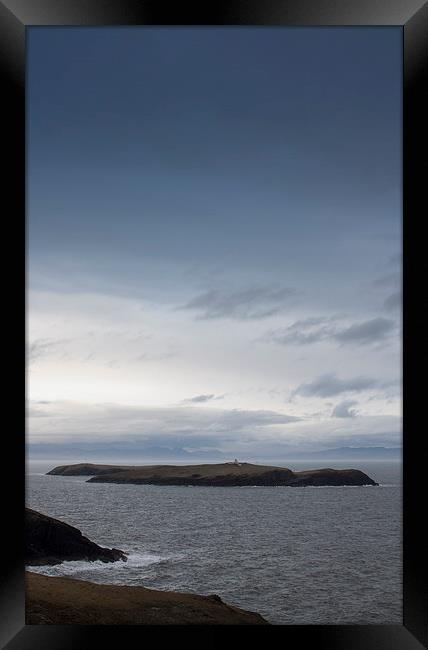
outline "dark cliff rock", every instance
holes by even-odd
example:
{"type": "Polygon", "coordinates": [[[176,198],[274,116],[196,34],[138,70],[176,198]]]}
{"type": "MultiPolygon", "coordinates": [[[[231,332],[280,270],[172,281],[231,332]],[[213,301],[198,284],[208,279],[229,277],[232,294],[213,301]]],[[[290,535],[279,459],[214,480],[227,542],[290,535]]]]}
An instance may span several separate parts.
{"type": "Polygon", "coordinates": [[[90,561],[101,560],[105,562],[111,562],[119,560],[126,561],[126,555],[119,549],[103,548],[82,535],[78,529],[68,524],[30,509],[26,507],[26,535],[25,564],[33,565],[58,564],[66,560],[86,560],[90,561]]]}
{"type": "Polygon", "coordinates": [[[334,469],[326,468],[324,469],[296,472],[288,485],[295,487],[302,486],[359,486],[368,485],[377,486],[377,483],[363,472],[359,470],[353,469],[336,470],[334,469]]]}
{"type": "Polygon", "coordinates": [[[207,486],[286,486],[293,487],[316,486],[336,486],[379,485],[361,470],[351,469],[336,470],[328,468],[298,472],[294,472],[287,468],[257,465],[246,463],[223,463],[216,464],[179,466],[165,465],[132,467],[126,466],[112,466],[92,465],[78,465],[64,466],[51,470],[50,474],[69,474],[92,475],[88,482],[135,484],[207,486]]]}

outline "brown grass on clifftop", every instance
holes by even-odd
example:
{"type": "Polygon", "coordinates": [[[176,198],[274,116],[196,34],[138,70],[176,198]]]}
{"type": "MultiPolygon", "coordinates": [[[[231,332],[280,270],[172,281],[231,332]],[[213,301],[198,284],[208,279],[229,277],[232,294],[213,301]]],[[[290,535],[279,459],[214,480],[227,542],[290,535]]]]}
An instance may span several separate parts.
{"type": "Polygon", "coordinates": [[[141,587],[134,587],[98,584],[66,577],[50,577],[26,571],[26,624],[83,625],[268,625],[267,621],[258,614],[246,611],[225,603],[217,596],[202,596],[186,593],[158,591],[141,587]]]}

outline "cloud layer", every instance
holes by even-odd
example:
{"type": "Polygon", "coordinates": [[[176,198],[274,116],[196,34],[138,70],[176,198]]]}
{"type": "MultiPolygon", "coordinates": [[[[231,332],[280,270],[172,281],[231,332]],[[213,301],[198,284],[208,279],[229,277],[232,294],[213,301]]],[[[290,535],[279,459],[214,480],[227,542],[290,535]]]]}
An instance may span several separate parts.
{"type": "Polygon", "coordinates": [[[394,321],[385,318],[380,317],[356,324],[354,324],[349,327],[339,331],[334,334],[334,339],[342,343],[348,344],[352,343],[360,345],[377,343],[383,341],[391,334],[395,327],[394,321]]]}
{"type": "Polygon", "coordinates": [[[357,413],[352,407],[358,403],[353,400],[345,400],[336,405],[332,413],[332,417],[341,418],[352,418],[356,417],[357,413]]]}
{"type": "Polygon", "coordinates": [[[276,288],[268,286],[256,286],[234,291],[226,291],[213,289],[200,294],[181,307],[186,310],[193,311],[198,318],[207,320],[225,318],[240,320],[257,320],[267,318],[283,311],[292,298],[296,297],[296,290],[288,287],[276,288]]]}
{"type": "Polygon", "coordinates": [[[92,445],[94,449],[123,448],[146,448],[150,446],[182,449],[192,452],[215,450],[225,454],[256,455],[286,453],[288,449],[325,449],[333,446],[378,445],[394,446],[400,442],[401,418],[386,416],[354,417],[350,402],[342,403],[333,418],[329,416],[319,419],[315,427],[312,421],[276,411],[202,408],[186,407],[145,408],[107,404],[92,405],[67,402],[46,405],[32,404],[29,415],[30,443],[35,444],[52,444],[67,447],[75,447],[92,445]],[[337,423],[343,419],[343,427],[337,423]]]}
{"type": "Polygon", "coordinates": [[[362,392],[379,385],[378,381],[369,377],[360,376],[352,378],[344,379],[339,378],[335,373],[326,373],[310,381],[301,383],[293,392],[292,396],[318,397],[325,398],[336,396],[348,392],[362,392]]]}
{"type": "Polygon", "coordinates": [[[214,394],[200,394],[184,400],[184,403],[193,403],[197,404],[211,402],[209,401],[221,399],[224,397],[222,396],[217,396],[214,394]]]}
{"type": "Polygon", "coordinates": [[[296,321],[288,326],[267,332],[266,338],[275,343],[286,346],[291,345],[308,345],[325,341],[346,345],[367,345],[380,343],[388,339],[397,326],[393,320],[380,317],[374,318],[347,326],[339,325],[334,317],[329,318],[323,317],[314,317],[296,321]]]}

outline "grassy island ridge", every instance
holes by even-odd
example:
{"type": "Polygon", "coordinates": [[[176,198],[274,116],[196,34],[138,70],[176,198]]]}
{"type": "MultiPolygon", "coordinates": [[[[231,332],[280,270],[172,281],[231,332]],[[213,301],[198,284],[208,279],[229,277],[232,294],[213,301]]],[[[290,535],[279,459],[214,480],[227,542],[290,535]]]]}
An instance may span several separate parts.
{"type": "Polygon", "coordinates": [[[288,486],[293,487],[316,486],[339,486],[378,485],[375,481],[363,472],[356,469],[343,469],[337,470],[328,468],[295,472],[287,468],[246,463],[223,463],[219,464],[187,465],[180,466],[168,465],[142,466],[123,466],[113,465],[79,464],[59,466],[51,470],[48,474],[65,476],[78,475],[92,476],[87,482],[138,484],[168,485],[217,486],[288,486]]]}

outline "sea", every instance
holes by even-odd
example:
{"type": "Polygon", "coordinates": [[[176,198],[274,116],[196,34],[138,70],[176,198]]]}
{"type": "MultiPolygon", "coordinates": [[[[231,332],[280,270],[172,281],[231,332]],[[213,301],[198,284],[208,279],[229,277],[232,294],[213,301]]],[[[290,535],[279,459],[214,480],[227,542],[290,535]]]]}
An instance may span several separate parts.
{"type": "Polygon", "coordinates": [[[128,553],[128,561],[111,563],[75,561],[54,566],[28,567],[33,571],[52,576],[68,576],[98,583],[139,585],[155,589],[218,595],[226,602],[263,615],[270,623],[280,625],[343,624],[402,624],[402,483],[400,462],[275,463],[297,470],[325,467],[361,469],[379,483],[379,487],[203,487],[131,485],[88,483],[87,478],[46,475],[55,465],[71,462],[35,461],[27,464],[26,501],[28,506],[79,528],[84,535],[102,546],[119,548],[128,553]]]}

